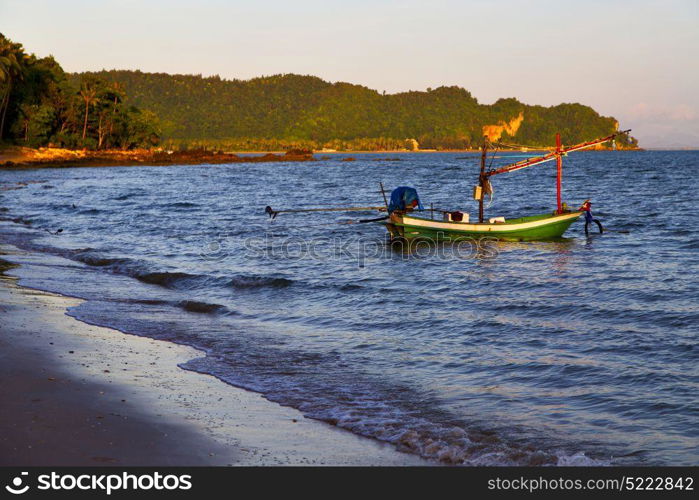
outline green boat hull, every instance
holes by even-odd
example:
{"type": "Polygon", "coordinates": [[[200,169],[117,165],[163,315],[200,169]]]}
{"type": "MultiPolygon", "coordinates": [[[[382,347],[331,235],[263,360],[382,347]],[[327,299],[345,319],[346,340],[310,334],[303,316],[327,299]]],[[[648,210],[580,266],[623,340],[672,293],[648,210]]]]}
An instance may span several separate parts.
{"type": "Polygon", "coordinates": [[[506,241],[542,241],[558,239],[562,236],[572,223],[581,216],[583,212],[570,212],[561,214],[543,214],[507,220],[506,222],[493,224],[487,223],[465,223],[440,221],[404,215],[393,214],[386,224],[390,234],[394,238],[402,238],[407,240],[418,239],[429,239],[437,241],[451,241],[471,239],[489,238],[506,241]]]}

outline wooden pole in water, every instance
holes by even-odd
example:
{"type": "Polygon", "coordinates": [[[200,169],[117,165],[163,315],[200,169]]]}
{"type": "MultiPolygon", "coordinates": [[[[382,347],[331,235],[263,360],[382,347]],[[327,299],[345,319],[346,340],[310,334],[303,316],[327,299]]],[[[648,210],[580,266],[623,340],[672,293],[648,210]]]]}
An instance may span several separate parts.
{"type": "Polygon", "coordinates": [[[388,202],[384,188],[383,184],[384,183],[380,182],[380,187],[381,193],[383,196],[383,197],[385,204],[387,210],[388,208],[388,202]]]}
{"type": "Polygon", "coordinates": [[[483,223],[484,219],[484,191],[486,176],[485,170],[486,166],[487,148],[487,136],[484,136],[483,144],[482,148],[481,157],[480,168],[479,185],[481,188],[479,203],[479,223],[483,223]]]}
{"type": "Polygon", "coordinates": [[[556,133],[556,150],[558,154],[556,159],[557,163],[557,186],[556,190],[557,194],[557,213],[560,214],[562,213],[562,153],[561,155],[562,147],[560,133],[556,133]]]}
{"type": "Polygon", "coordinates": [[[326,207],[318,208],[296,209],[289,209],[275,210],[270,206],[265,207],[265,212],[271,219],[275,219],[278,214],[283,213],[300,213],[311,212],[356,211],[371,211],[375,210],[382,211],[388,210],[382,206],[347,207],[326,207]]]}

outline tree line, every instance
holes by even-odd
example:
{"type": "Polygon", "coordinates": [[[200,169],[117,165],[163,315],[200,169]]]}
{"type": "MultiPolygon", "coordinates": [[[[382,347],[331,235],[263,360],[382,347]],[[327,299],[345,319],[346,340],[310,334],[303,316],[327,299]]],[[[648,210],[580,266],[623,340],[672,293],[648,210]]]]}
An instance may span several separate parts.
{"type": "MultiPolygon", "coordinates": [[[[235,149],[259,149],[276,145],[278,149],[301,145],[315,149],[386,149],[386,145],[405,147],[406,139],[415,139],[423,149],[460,149],[477,148],[482,142],[484,127],[511,121],[522,113],[523,119],[515,134],[503,133],[500,140],[541,147],[554,145],[556,131],[561,133],[564,143],[571,144],[610,134],[617,130],[618,124],[614,118],[599,115],[594,109],[575,102],[549,107],[526,105],[513,98],[501,99],[490,105],[481,104],[465,89],[454,86],[390,94],[343,82],[331,83],[314,76],[287,74],[255,78],[248,80],[226,80],[217,76],[177,75],[136,71],[113,70],[71,75],[75,81],[90,76],[118,82],[127,90],[135,105],[153,112],[159,117],[164,139],[180,144],[223,144],[235,149]]],[[[620,137],[616,145],[623,148],[636,147],[636,139],[620,137]]]]}
{"type": "Polygon", "coordinates": [[[50,145],[59,147],[92,149],[149,147],[157,144],[160,136],[157,118],[153,112],[140,109],[130,104],[125,88],[118,81],[87,74],[77,78],[70,78],[52,56],[40,58],[25,51],[22,45],[0,34],[0,142],[34,147],[50,145]]]}

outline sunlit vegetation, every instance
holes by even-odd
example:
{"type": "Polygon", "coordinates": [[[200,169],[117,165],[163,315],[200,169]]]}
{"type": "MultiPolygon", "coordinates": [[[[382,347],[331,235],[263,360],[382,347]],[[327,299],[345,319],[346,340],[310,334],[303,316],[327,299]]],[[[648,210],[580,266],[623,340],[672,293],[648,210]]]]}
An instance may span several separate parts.
{"type": "MultiPolygon", "coordinates": [[[[234,150],[282,150],[291,147],[346,150],[410,149],[407,139],[416,139],[422,149],[464,149],[478,147],[482,141],[484,126],[508,122],[523,114],[523,119],[515,134],[502,133],[501,140],[536,146],[551,146],[554,142],[556,132],[561,132],[564,143],[571,144],[610,134],[617,129],[615,118],[601,116],[590,107],[579,104],[561,104],[553,107],[529,106],[513,98],[501,99],[490,105],[481,105],[465,88],[447,87],[387,95],[363,86],[346,83],[330,83],[316,77],[290,74],[256,78],[249,80],[225,80],[217,76],[181,75],[114,70],[73,75],[75,81],[89,76],[120,83],[137,107],[154,112],[159,117],[166,144],[208,146],[234,150]]],[[[635,141],[620,138],[619,147],[634,147],[635,141]]]]}
{"type": "Polygon", "coordinates": [[[123,86],[117,81],[89,75],[70,79],[52,56],[41,58],[26,52],[21,44],[14,42],[0,34],[0,142],[33,147],[51,145],[60,147],[93,149],[146,147],[156,145],[159,140],[158,120],[152,112],[141,110],[131,105],[123,86]]]}

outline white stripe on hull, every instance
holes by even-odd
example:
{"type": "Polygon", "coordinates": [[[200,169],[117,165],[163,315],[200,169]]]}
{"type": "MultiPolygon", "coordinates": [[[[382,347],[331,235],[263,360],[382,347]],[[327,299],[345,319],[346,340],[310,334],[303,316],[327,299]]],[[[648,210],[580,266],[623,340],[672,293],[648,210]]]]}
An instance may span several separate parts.
{"type": "Polygon", "coordinates": [[[479,224],[473,224],[453,222],[444,222],[424,219],[407,216],[402,216],[401,223],[408,226],[423,227],[433,229],[442,229],[454,232],[513,232],[545,226],[564,221],[578,218],[583,212],[574,212],[572,213],[549,217],[543,219],[521,223],[479,224]]]}

